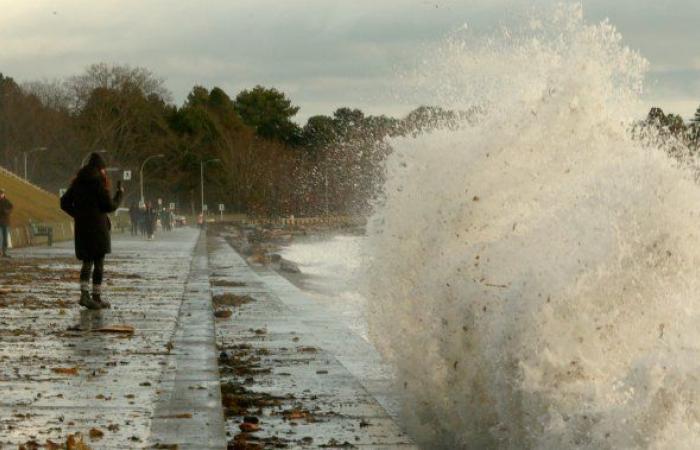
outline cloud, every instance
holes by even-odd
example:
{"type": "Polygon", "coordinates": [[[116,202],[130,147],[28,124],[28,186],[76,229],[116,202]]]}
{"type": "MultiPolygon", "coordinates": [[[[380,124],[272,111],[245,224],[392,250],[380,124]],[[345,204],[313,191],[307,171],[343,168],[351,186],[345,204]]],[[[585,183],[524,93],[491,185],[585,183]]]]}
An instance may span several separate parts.
{"type": "MultiPolygon", "coordinates": [[[[514,9],[554,3],[548,0],[527,1],[501,0],[357,0],[349,1],[307,0],[211,0],[207,2],[155,0],[105,0],[90,4],[77,0],[47,0],[40,2],[0,1],[0,71],[21,80],[62,77],[78,73],[89,64],[102,61],[144,66],[163,77],[179,103],[194,85],[221,86],[232,94],[259,83],[287,90],[294,102],[301,106],[300,121],[313,114],[329,113],[338,106],[355,105],[377,112],[396,113],[407,109],[390,92],[395,75],[417,64],[422,51],[465,23],[478,33],[519,18],[514,9]]],[[[697,42],[700,42],[700,2],[685,0],[670,2],[646,0],[583,0],[586,19],[597,22],[609,16],[632,48],[638,49],[651,61],[650,92],[657,98],[699,100],[697,42]]]]}

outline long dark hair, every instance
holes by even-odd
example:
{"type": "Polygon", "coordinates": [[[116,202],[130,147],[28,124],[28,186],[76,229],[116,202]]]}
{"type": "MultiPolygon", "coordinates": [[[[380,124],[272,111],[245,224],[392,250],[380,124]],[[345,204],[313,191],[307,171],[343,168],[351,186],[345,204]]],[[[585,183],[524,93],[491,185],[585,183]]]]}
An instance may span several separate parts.
{"type": "Polygon", "coordinates": [[[98,178],[105,189],[109,191],[111,190],[111,184],[109,178],[106,173],[106,164],[99,152],[94,152],[90,154],[87,164],[78,171],[72,183],[79,179],[98,178]]]}
{"type": "Polygon", "coordinates": [[[71,185],[73,185],[81,180],[95,179],[99,179],[102,186],[109,191],[111,191],[111,183],[109,178],[107,175],[105,170],[90,165],[86,165],[79,170],[76,175],[71,181],[71,185]]]}

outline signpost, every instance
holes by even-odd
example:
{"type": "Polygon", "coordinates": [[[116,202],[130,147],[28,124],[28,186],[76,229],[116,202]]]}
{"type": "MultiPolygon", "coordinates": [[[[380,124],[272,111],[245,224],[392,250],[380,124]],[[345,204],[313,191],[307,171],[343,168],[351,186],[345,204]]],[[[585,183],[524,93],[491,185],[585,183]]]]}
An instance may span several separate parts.
{"type": "Polygon", "coordinates": [[[170,202],[169,205],[169,209],[172,211],[176,210],[175,209],[175,204],[174,202],[170,202]]]}
{"type": "Polygon", "coordinates": [[[209,211],[208,210],[208,206],[207,204],[203,204],[202,206],[202,210],[205,212],[209,211]]]}
{"type": "Polygon", "coordinates": [[[123,173],[123,181],[130,181],[131,179],[131,170],[124,170],[123,173]]]}
{"type": "Polygon", "coordinates": [[[220,221],[223,221],[223,213],[225,209],[225,205],[223,204],[219,204],[218,207],[220,214],[220,221]]]}
{"type": "Polygon", "coordinates": [[[63,197],[67,191],[67,189],[66,188],[62,188],[60,189],[59,190],[59,197],[63,197]]]}

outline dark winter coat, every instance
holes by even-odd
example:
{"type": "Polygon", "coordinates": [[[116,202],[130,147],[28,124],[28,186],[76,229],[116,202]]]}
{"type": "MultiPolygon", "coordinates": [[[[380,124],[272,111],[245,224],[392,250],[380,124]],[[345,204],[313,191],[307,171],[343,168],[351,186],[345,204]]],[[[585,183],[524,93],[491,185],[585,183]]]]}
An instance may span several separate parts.
{"type": "Polygon", "coordinates": [[[156,227],[157,219],[157,212],[151,207],[147,207],[144,213],[145,217],[145,225],[147,234],[153,235],[156,227]]]}
{"type": "Polygon", "coordinates": [[[76,256],[80,260],[93,260],[98,259],[111,252],[111,239],[110,235],[111,223],[107,214],[116,211],[122,199],[122,191],[118,190],[113,199],[105,186],[98,170],[94,168],[86,167],[80,170],[68,190],[61,199],[61,208],[75,219],[74,239],[76,256]]]}
{"type": "Polygon", "coordinates": [[[13,206],[11,202],[5,197],[0,200],[0,226],[10,226],[10,216],[13,206]]]}

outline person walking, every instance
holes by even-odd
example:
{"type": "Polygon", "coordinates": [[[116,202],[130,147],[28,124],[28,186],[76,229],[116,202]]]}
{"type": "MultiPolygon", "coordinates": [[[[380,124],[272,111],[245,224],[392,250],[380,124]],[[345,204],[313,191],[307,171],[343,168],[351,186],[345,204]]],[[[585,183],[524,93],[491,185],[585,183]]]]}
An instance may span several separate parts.
{"type": "Polygon", "coordinates": [[[146,236],[148,240],[153,240],[155,232],[157,217],[156,211],[154,209],[151,202],[147,202],[145,212],[145,220],[146,236]]]}
{"type": "Polygon", "coordinates": [[[117,182],[117,189],[113,199],[110,195],[110,184],[106,172],[106,165],[100,153],[92,153],[86,165],[79,170],[68,190],[60,199],[61,208],[73,218],[75,223],[74,240],[76,257],[83,262],[80,274],[80,299],[79,304],[89,309],[110,308],[110,303],[101,297],[105,255],[111,252],[111,224],[107,214],[115,211],[118,207],[123,196],[121,181],[117,182]],[[89,292],[89,284],[92,275],[92,297],[89,292]]]}
{"type": "Polygon", "coordinates": [[[2,240],[2,257],[9,258],[9,254],[7,253],[9,238],[10,215],[13,208],[13,204],[6,197],[4,189],[0,189],[0,232],[2,240]]]}
{"type": "Polygon", "coordinates": [[[137,202],[132,201],[129,208],[129,213],[131,229],[131,235],[135,237],[138,233],[139,210],[137,202]]]}
{"type": "Polygon", "coordinates": [[[146,214],[145,203],[143,204],[139,204],[138,215],[138,225],[139,233],[142,237],[146,235],[146,214]]]}

